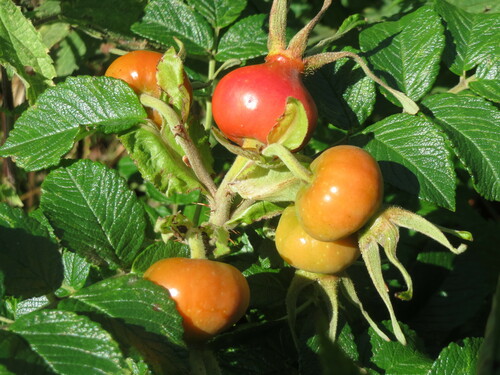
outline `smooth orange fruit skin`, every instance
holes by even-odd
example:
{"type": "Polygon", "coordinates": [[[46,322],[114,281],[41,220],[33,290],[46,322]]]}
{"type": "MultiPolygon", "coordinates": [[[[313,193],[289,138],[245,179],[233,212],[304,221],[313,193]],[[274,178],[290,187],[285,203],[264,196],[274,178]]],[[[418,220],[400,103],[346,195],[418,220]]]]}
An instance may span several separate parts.
{"type": "Polygon", "coordinates": [[[115,59],[105,72],[105,76],[121,79],[127,83],[137,94],[146,93],[155,97],[159,97],[161,90],[157,83],[156,75],[157,71],[157,66],[163,55],[158,52],[142,50],[130,52],[115,59]]]}
{"type": "Polygon", "coordinates": [[[311,236],[320,241],[334,241],[340,239],[356,232],[374,215],[381,205],[383,196],[383,178],[377,162],[369,153],[358,147],[347,145],[341,145],[328,149],[312,162],[310,167],[313,173],[312,183],[299,191],[296,198],[296,208],[299,221],[306,232],[311,236]]]}
{"type": "Polygon", "coordinates": [[[284,211],[280,219],[276,232],[275,243],[279,254],[286,262],[295,268],[315,273],[330,274],[335,274],[341,272],[357,260],[360,254],[356,236],[354,235],[332,242],[328,242],[318,241],[306,233],[300,224],[293,206],[289,206],[284,211]]]}
{"type": "Polygon", "coordinates": [[[175,258],[167,258],[154,263],[144,274],[144,278],[149,280],[168,289],[172,298],[176,303],[176,308],[182,317],[186,341],[204,341],[229,328],[241,318],[248,308],[250,297],[250,292],[248,284],[245,278],[237,268],[225,263],[203,259],[175,258]]]}

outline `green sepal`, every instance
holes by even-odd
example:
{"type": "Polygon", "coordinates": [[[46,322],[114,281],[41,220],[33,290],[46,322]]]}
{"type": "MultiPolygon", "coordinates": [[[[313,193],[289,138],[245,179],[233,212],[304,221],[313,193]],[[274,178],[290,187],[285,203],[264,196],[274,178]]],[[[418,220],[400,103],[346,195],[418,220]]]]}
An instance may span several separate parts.
{"type": "Polygon", "coordinates": [[[159,85],[166,97],[165,101],[175,109],[184,123],[186,122],[189,114],[191,103],[191,94],[186,85],[187,78],[181,56],[176,52],[175,48],[171,47],[164,54],[157,67],[157,80],[159,85]]]}
{"type": "Polygon", "coordinates": [[[307,114],[301,101],[292,97],[288,97],[286,103],[285,110],[283,114],[278,120],[267,136],[267,143],[269,144],[278,143],[293,151],[299,149],[304,143],[308,135],[309,126],[308,121],[307,114]]]}
{"type": "Polygon", "coordinates": [[[168,196],[174,193],[186,193],[193,190],[203,188],[192,170],[183,162],[182,157],[173,146],[162,137],[154,124],[145,124],[131,128],[120,136],[121,141],[127,150],[130,156],[135,162],[143,178],[151,182],[159,191],[168,196]]]}
{"type": "Polygon", "coordinates": [[[271,202],[291,202],[295,200],[298,190],[303,186],[303,182],[292,173],[289,169],[284,166],[273,169],[264,168],[256,166],[249,173],[244,175],[242,179],[233,181],[230,185],[232,190],[245,199],[256,200],[265,200],[271,202]]]}

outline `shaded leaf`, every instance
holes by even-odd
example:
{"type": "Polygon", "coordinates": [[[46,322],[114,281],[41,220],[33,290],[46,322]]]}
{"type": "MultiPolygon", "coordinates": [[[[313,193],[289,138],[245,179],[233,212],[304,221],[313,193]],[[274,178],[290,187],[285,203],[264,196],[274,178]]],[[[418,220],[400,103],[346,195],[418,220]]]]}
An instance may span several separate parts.
{"type": "Polygon", "coordinates": [[[45,375],[54,374],[43,360],[42,358],[32,351],[27,342],[18,335],[4,330],[0,330],[0,374],[5,375],[17,375],[21,374],[38,375],[45,375]]]}
{"type": "Polygon", "coordinates": [[[4,204],[0,204],[0,270],[4,275],[5,279],[3,281],[7,293],[12,295],[28,297],[38,296],[52,292],[60,286],[63,276],[63,270],[61,258],[57,244],[50,240],[48,233],[36,220],[29,217],[20,209],[14,209],[4,204]]]}
{"type": "MultiPolygon", "coordinates": [[[[358,65],[346,58],[339,60],[320,69],[312,75],[305,77],[305,83],[313,96],[320,112],[328,121],[336,127],[344,129],[350,129],[357,128],[364,123],[368,116],[372,113],[376,97],[375,83],[365,75],[358,65]]],[[[346,49],[347,51],[356,52],[353,48],[346,49]]]]}
{"type": "Polygon", "coordinates": [[[49,366],[58,374],[78,375],[99,374],[111,373],[116,374],[123,373],[126,366],[118,345],[112,338],[110,334],[105,331],[96,323],[83,316],[79,316],[71,312],[48,310],[43,310],[22,316],[10,327],[12,331],[22,336],[30,345],[33,350],[42,357],[49,366]]]}
{"type": "MultiPolygon", "coordinates": [[[[100,0],[65,0],[60,2],[61,11],[65,18],[69,18],[72,22],[83,26],[92,25],[101,30],[130,36],[134,34],[130,30],[131,25],[141,17],[144,7],[147,3],[147,0],[108,0],[104,1],[100,0]]],[[[50,3],[48,0],[44,3],[50,3]]]]}

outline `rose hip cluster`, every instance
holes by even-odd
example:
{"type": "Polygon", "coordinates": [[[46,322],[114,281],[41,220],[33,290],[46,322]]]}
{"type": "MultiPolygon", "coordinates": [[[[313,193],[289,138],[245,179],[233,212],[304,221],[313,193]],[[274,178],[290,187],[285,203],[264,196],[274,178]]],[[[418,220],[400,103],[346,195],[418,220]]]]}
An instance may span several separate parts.
{"type": "Polygon", "coordinates": [[[284,212],[277,227],[275,240],[277,249],[285,261],[296,268],[315,273],[336,274],[351,265],[360,255],[356,233],[364,226],[380,207],[383,195],[383,179],[377,162],[371,155],[362,149],[354,146],[343,145],[329,148],[310,164],[313,175],[311,182],[299,191],[294,205],[287,208],[284,212]]]}

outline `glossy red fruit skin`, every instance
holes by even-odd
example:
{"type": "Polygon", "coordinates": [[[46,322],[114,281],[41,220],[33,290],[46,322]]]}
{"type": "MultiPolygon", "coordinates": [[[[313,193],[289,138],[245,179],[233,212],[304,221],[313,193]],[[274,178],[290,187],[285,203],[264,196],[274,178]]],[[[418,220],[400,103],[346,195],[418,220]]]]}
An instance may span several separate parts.
{"type": "Polygon", "coordinates": [[[245,278],[238,269],[226,263],[204,259],[194,259],[175,257],[160,260],[155,263],[145,272],[143,277],[169,290],[171,297],[176,303],[176,307],[183,319],[184,337],[188,342],[198,342],[205,341],[227,329],[241,318],[248,308],[250,296],[249,286],[245,278]]]}
{"type": "Polygon", "coordinates": [[[305,231],[311,236],[320,241],[334,241],[347,236],[356,232],[374,215],[381,205],[383,196],[383,178],[377,162],[369,153],[358,147],[347,145],[341,145],[328,149],[312,162],[310,166],[313,176],[312,182],[298,191],[295,202],[298,218],[305,231]]]}
{"type": "Polygon", "coordinates": [[[305,232],[296,216],[295,207],[289,206],[284,211],[281,217],[275,233],[275,242],[277,250],[281,257],[289,264],[295,268],[310,272],[326,274],[336,274],[344,270],[354,263],[360,255],[356,234],[336,241],[328,242],[318,241],[305,232]]]}
{"type": "Polygon", "coordinates": [[[301,78],[303,70],[302,62],[277,55],[269,58],[262,64],[246,66],[235,70],[223,77],[215,88],[212,99],[212,109],[215,122],[221,131],[230,139],[241,145],[245,138],[255,139],[267,145],[267,136],[284,112],[287,98],[292,97],[298,99],[303,104],[307,114],[309,125],[308,137],[303,144],[308,141],[316,125],[318,116],[315,102],[303,83],[301,78]]]}

